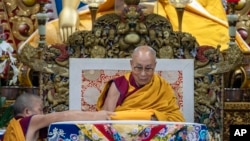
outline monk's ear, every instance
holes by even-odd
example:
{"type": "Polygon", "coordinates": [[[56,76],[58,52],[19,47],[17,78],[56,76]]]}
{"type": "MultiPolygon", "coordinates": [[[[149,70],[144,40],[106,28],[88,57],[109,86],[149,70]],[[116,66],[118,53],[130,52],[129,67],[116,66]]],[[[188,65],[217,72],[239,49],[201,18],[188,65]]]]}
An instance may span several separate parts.
{"type": "Polygon", "coordinates": [[[24,109],[24,114],[26,115],[30,115],[31,113],[31,111],[27,108],[24,109]]]}

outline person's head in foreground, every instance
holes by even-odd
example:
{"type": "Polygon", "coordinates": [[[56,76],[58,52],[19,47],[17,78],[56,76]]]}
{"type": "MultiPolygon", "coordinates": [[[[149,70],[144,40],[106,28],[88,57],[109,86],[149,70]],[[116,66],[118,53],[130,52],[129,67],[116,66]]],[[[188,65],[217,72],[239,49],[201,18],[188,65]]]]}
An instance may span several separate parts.
{"type": "Polygon", "coordinates": [[[33,94],[23,93],[17,98],[13,106],[14,110],[14,116],[20,116],[25,117],[33,115],[42,114],[43,114],[43,102],[40,96],[33,94]]]}

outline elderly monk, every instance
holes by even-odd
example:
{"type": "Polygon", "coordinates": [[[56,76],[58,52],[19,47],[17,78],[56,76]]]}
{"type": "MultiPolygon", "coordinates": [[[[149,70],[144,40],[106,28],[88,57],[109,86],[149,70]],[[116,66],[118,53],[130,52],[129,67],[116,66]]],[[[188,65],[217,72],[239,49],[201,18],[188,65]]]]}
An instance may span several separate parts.
{"type": "Polygon", "coordinates": [[[145,46],[138,46],[134,51],[130,62],[132,71],[124,75],[117,78],[111,80],[105,85],[103,90],[97,102],[97,109],[100,110],[115,111],[116,115],[111,117],[111,119],[120,120],[120,119],[127,120],[125,119],[140,120],[151,120],[170,121],[183,122],[184,118],[177,104],[177,99],[173,90],[170,84],[163,78],[154,72],[156,65],[156,52],[151,47],[145,46]]]}
{"type": "Polygon", "coordinates": [[[46,128],[51,124],[49,123],[64,121],[69,121],[78,120],[76,121],[85,120],[103,120],[110,119],[111,112],[103,111],[96,112],[70,111],[56,112],[48,114],[43,114],[43,102],[40,96],[32,94],[24,93],[19,96],[16,100],[13,107],[14,107],[14,116],[9,123],[3,138],[4,141],[36,141],[39,139],[46,138],[47,136],[47,130],[46,128]]]}
{"type": "MultiPolygon", "coordinates": [[[[183,18],[182,31],[190,33],[195,36],[197,40],[200,45],[208,45],[216,47],[219,43],[221,46],[220,50],[224,50],[228,48],[229,36],[227,17],[221,0],[192,0],[194,1],[186,6],[183,18]]],[[[61,43],[62,41],[61,37],[65,39],[76,30],[91,30],[91,18],[88,9],[84,10],[77,14],[76,8],[79,3],[79,0],[62,0],[63,4],[63,9],[61,12],[59,17],[60,21],[56,20],[52,21],[47,24],[46,29],[47,33],[46,38],[48,44],[61,43]],[[78,23],[80,23],[78,27],[78,23]]],[[[154,12],[159,14],[169,19],[173,26],[174,30],[178,30],[178,23],[177,16],[176,12],[174,8],[169,2],[169,0],[158,0],[155,5],[154,12]]],[[[96,17],[109,13],[114,12],[115,0],[107,0],[104,4],[100,5],[99,11],[96,17]]],[[[236,36],[236,40],[242,51],[249,51],[249,47],[240,36],[238,33],[236,36]]],[[[33,46],[37,46],[39,37],[37,31],[25,42],[30,42],[33,46]]],[[[19,48],[22,49],[22,46],[19,48]]]]}

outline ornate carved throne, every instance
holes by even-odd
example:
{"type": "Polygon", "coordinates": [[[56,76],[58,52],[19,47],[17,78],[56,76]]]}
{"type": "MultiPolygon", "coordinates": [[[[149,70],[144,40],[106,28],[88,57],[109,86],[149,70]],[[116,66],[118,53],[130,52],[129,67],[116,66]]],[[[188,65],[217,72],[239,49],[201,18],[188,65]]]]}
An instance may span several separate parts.
{"type": "Polygon", "coordinates": [[[158,58],[177,59],[194,59],[194,110],[194,122],[202,123],[206,124],[210,131],[212,138],[221,138],[222,132],[222,119],[223,112],[222,108],[223,102],[223,74],[236,66],[240,63],[240,51],[236,44],[231,45],[225,53],[220,52],[220,47],[201,46],[191,34],[183,32],[177,32],[173,31],[171,23],[166,18],[156,14],[144,14],[139,5],[140,0],[134,1],[125,0],[126,5],[120,15],[115,13],[103,15],[95,21],[92,31],[78,31],[69,37],[67,44],[58,44],[44,47],[42,51],[27,44],[23,49],[20,55],[20,60],[34,70],[40,72],[40,93],[43,97],[47,112],[68,110],[69,84],[69,58],[129,58],[134,48],[140,45],[148,45],[152,47],[156,50],[158,58]]]}

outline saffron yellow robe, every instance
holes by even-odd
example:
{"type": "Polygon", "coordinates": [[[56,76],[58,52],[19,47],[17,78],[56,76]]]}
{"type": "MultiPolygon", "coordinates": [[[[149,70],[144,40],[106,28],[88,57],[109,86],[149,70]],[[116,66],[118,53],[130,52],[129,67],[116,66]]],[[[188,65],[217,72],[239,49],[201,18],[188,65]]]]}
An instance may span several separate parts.
{"type": "MultiPolygon", "coordinates": [[[[116,115],[111,117],[112,119],[119,120],[126,120],[131,119],[136,120],[140,119],[141,120],[151,120],[151,115],[155,115],[158,120],[163,121],[168,121],[183,122],[184,120],[183,114],[182,114],[178,105],[177,104],[177,100],[173,90],[170,84],[166,82],[166,80],[161,77],[157,74],[154,75],[150,82],[144,86],[140,88],[135,88],[132,84],[131,78],[131,73],[127,73],[122,77],[118,79],[124,78],[120,86],[116,85],[121,94],[119,98],[124,97],[121,103],[117,105],[116,110],[115,108],[116,115]],[[126,88],[124,91],[124,85],[126,88]],[[127,92],[123,94],[123,92],[127,92]]],[[[97,102],[97,107],[100,111],[105,100],[108,89],[113,80],[111,80],[105,86],[97,102]]]]}
{"type": "MultiPolygon", "coordinates": [[[[218,45],[221,45],[221,50],[224,50],[228,48],[229,38],[229,30],[227,16],[221,0],[193,0],[193,2],[187,5],[182,19],[182,31],[190,33],[195,37],[200,45],[209,45],[215,47],[218,45]]],[[[169,19],[175,31],[178,31],[178,22],[177,15],[175,9],[169,2],[169,0],[159,0],[156,7],[155,12],[169,19]]],[[[243,52],[248,52],[250,48],[248,46],[238,33],[236,33],[236,41],[243,52]]]]}
{"type": "Polygon", "coordinates": [[[12,118],[9,123],[5,133],[4,132],[4,136],[3,140],[6,141],[25,141],[25,136],[24,136],[22,128],[19,122],[20,120],[21,119],[16,120],[15,118],[12,118]]]}
{"type": "MultiPolygon", "coordinates": [[[[200,45],[209,45],[215,47],[220,44],[221,46],[220,50],[224,50],[228,48],[229,37],[228,24],[226,14],[222,4],[221,0],[193,0],[193,2],[186,7],[183,17],[182,31],[190,33],[195,37],[200,45]]],[[[178,30],[178,23],[177,16],[176,12],[174,8],[169,2],[169,0],[159,0],[156,4],[154,8],[154,12],[159,14],[169,19],[173,26],[174,30],[178,30]]],[[[48,44],[53,44],[62,42],[59,35],[59,31],[58,20],[55,20],[48,23],[46,27],[46,40],[48,44]]],[[[79,13],[80,19],[80,25],[79,30],[90,30],[91,26],[91,20],[88,10],[84,10],[79,13]]],[[[104,14],[114,12],[114,8],[115,2],[114,0],[108,0],[100,6],[99,12],[97,16],[98,17],[104,14]]],[[[250,51],[248,46],[240,36],[239,34],[236,34],[236,41],[243,52],[248,52],[250,51]]],[[[39,37],[37,32],[36,32],[30,36],[30,37],[26,42],[31,43],[35,48],[38,44],[39,37]]],[[[21,50],[23,46],[21,46],[20,49],[21,50]]]]}

